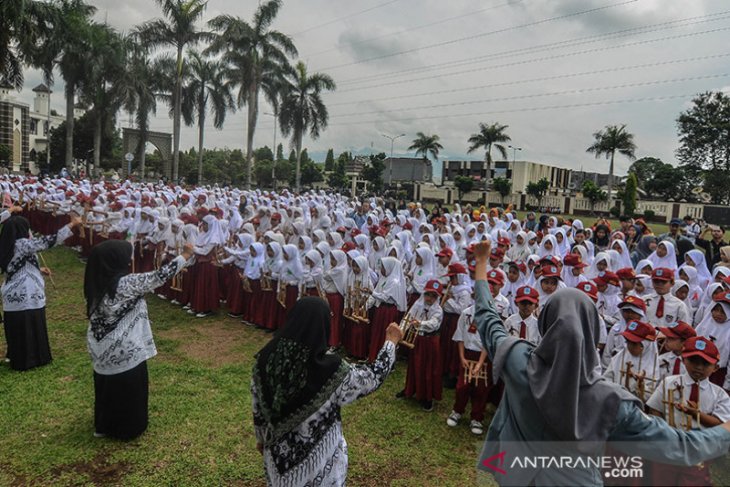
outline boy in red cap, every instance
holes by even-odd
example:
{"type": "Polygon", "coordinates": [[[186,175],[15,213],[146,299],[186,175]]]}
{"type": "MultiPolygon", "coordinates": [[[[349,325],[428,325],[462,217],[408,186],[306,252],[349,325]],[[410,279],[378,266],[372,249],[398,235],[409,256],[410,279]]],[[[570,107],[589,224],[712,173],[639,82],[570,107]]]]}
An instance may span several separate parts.
{"type": "Polygon", "coordinates": [[[596,304],[598,311],[605,323],[610,327],[619,321],[618,310],[618,306],[621,301],[618,293],[620,284],[618,276],[614,273],[609,271],[601,271],[593,280],[597,287],[598,293],[598,299],[596,304]]]}
{"type": "Polygon", "coordinates": [[[685,322],[680,321],[678,322],[669,324],[664,327],[659,327],[658,330],[664,337],[664,349],[668,351],[659,355],[660,379],[668,376],[682,374],[686,372],[681,355],[686,340],[697,335],[693,327],[685,322]]]}
{"type": "MultiPolygon", "coordinates": [[[[647,408],[650,413],[664,418],[679,429],[691,419],[691,429],[701,429],[714,427],[730,419],[730,397],[722,388],[710,382],[709,377],[717,368],[721,353],[711,340],[701,336],[687,338],[682,351],[682,358],[686,371],[663,379],[647,402],[647,408]],[[670,399],[675,405],[672,410],[667,403],[670,399]],[[671,410],[674,418],[667,418],[671,410]]],[[[679,486],[712,485],[709,467],[706,463],[690,467],[682,467],[656,463],[652,471],[652,480],[655,485],[674,485],[679,486]]]]}
{"type": "Polygon", "coordinates": [[[654,293],[647,297],[647,321],[655,327],[665,326],[666,324],[673,323],[677,321],[692,322],[690,314],[684,302],[672,295],[671,290],[674,283],[674,270],[667,268],[657,268],[652,271],[652,284],[654,289],[654,293]]]}
{"type": "Polygon", "coordinates": [[[503,320],[508,316],[509,302],[504,296],[499,293],[504,284],[505,276],[504,272],[499,269],[493,269],[488,271],[487,275],[487,279],[494,302],[495,307],[498,313],[503,320]]]}
{"type": "Polygon", "coordinates": [[[489,263],[488,270],[496,269],[500,269],[504,256],[504,252],[501,248],[493,249],[489,258],[489,263]]]}
{"type": "Polygon", "coordinates": [[[619,315],[619,321],[612,326],[608,332],[606,339],[606,344],[602,353],[602,365],[604,368],[608,367],[612,357],[618,353],[624,346],[624,339],[621,334],[626,330],[627,324],[633,321],[645,321],[646,311],[646,304],[643,299],[632,296],[628,296],[618,305],[619,315]]]}
{"type": "Polygon", "coordinates": [[[456,331],[452,338],[457,347],[459,362],[459,371],[456,385],[454,406],[446,422],[449,427],[456,427],[465,411],[467,404],[471,398],[470,427],[471,432],[476,435],[483,434],[483,423],[487,401],[491,387],[491,366],[474,321],[475,308],[472,304],[461,313],[459,318],[456,331]],[[466,370],[470,367],[475,377],[478,371],[482,371],[486,366],[487,370],[487,378],[475,378],[469,381],[466,380],[466,370]]]}
{"type": "Polygon", "coordinates": [[[447,286],[449,281],[448,274],[448,268],[452,261],[454,255],[452,249],[447,247],[442,249],[435,255],[437,259],[436,270],[435,276],[440,276],[439,281],[445,286],[447,286]]]}
{"type": "Polygon", "coordinates": [[[509,334],[526,340],[536,345],[540,342],[541,336],[538,329],[537,318],[535,314],[539,303],[539,293],[533,288],[529,286],[523,286],[518,289],[514,298],[515,303],[518,309],[518,312],[510,316],[505,320],[504,324],[509,334]]]}
{"type": "Polygon", "coordinates": [[[628,267],[626,268],[619,269],[616,273],[621,285],[620,294],[622,299],[631,294],[634,294],[634,290],[637,276],[633,268],[628,267]]]}
{"type": "Polygon", "coordinates": [[[658,371],[658,361],[657,350],[654,342],[656,338],[655,331],[651,325],[638,321],[632,321],[627,324],[627,329],[620,334],[625,338],[625,347],[613,357],[604,375],[606,379],[622,385],[643,402],[647,400],[654,389],[658,371]],[[639,385],[643,381],[643,390],[639,385]]]}
{"type": "Polygon", "coordinates": [[[422,295],[412,306],[404,319],[408,319],[418,330],[413,349],[409,354],[405,388],[395,397],[415,397],[421,404],[424,411],[433,411],[433,400],[441,400],[442,394],[442,371],[439,334],[442,322],[443,312],[438,301],[443,292],[442,284],[435,279],[427,282],[422,295]]]}
{"type": "Polygon", "coordinates": [[[548,264],[540,267],[539,277],[537,280],[540,297],[539,309],[541,309],[545,304],[550,296],[558,290],[565,287],[561,277],[561,270],[555,265],[548,264]]]}
{"type": "Polygon", "coordinates": [[[473,305],[471,281],[467,274],[466,268],[460,263],[455,263],[448,266],[449,290],[443,307],[444,315],[440,340],[444,381],[447,388],[455,388],[460,364],[457,345],[452,339],[457,327],[460,316],[463,310],[473,305]]]}

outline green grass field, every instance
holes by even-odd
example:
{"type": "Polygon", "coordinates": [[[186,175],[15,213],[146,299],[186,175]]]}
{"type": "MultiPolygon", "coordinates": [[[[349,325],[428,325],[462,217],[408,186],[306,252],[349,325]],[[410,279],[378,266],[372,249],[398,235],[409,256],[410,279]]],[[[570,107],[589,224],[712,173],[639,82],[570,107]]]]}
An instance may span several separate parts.
{"type": "MultiPolygon", "coordinates": [[[[86,327],[82,286],[84,267],[71,250],[60,248],[46,252],[46,258],[55,275],[58,293],[48,284],[48,325],[54,361],[48,366],[22,373],[14,372],[4,363],[0,365],[0,485],[212,485],[265,486],[262,463],[256,450],[251,418],[249,385],[254,353],[271,337],[223,314],[204,319],[194,319],[178,308],[153,296],[147,297],[159,355],[149,362],[150,386],[150,427],[142,437],[129,443],[93,438],[93,393],[92,370],[86,347],[86,327]]],[[[394,395],[404,386],[405,362],[401,362],[379,391],[343,409],[343,422],[350,455],[349,485],[360,486],[460,486],[477,484],[475,465],[482,442],[470,433],[466,424],[453,430],[444,423],[453,403],[453,391],[445,390],[444,399],[431,413],[423,413],[415,403],[394,399],[394,395]]],[[[0,342],[0,353],[4,358],[4,337],[0,342]]]]}
{"type": "MultiPolygon", "coordinates": [[[[14,372],[5,364],[0,364],[0,486],[51,485],[55,486],[76,485],[265,486],[263,471],[252,430],[249,387],[254,354],[271,336],[219,313],[211,318],[197,319],[153,296],[147,298],[159,354],[149,362],[150,384],[150,427],[143,436],[129,443],[93,438],[93,389],[91,364],[86,351],[86,327],[82,289],[84,267],[71,250],[60,248],[47,252],[46,258],[55,275],[58,291],[48,286],[48,325],[54,359],[51,365],[23,373],[14,372]]],[[[405,363],[401,361],[380,390],[342,410],[350,463],[348,484],[354,486],[437,486],[496,485],[491,477],[476,473],[475,464],[483,441],[470,433],[465,422],[453,430],[444,423],[453,403],[453,391],[447,390],[433,412],[424,414],[415,403],[393,398],[404,385],[405,363]]],[[[716,485],[730,485],[730,469],[726,463],[715,469],[716,485]]],[[[4,357],[4,338],[0,351],[4,357]]]]}

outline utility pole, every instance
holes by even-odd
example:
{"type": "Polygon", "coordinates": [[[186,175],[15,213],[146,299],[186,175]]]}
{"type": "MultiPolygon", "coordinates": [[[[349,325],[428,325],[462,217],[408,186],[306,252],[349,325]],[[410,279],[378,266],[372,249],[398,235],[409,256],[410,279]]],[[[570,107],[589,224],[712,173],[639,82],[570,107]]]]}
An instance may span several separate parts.
{"type": "Polygon", "coordinates": [[[402,134],[395,136],[391,136],[384,134],[380,134],[391,141],[391,149],[389,163],[390,166],[389,171],[389,179],[388,183],[389,187],[392,186],[392,179],[393,171],[392,173],[393,165],[393,159],[394,141],[399,138],[404,136],[407,134],[402,134]]]}
{"type": "Polygon", "coordinates": [[[277,159],[277,148],[276,144],[277,124],[277,115],[274,113],[264,112],[265,115],[273,116],[274,120],[274,124],[273,145],[272,151],[273,155],[272,168],[272,183],[274,191],[276,191],[276,171],[275,171],[277,159]]]}

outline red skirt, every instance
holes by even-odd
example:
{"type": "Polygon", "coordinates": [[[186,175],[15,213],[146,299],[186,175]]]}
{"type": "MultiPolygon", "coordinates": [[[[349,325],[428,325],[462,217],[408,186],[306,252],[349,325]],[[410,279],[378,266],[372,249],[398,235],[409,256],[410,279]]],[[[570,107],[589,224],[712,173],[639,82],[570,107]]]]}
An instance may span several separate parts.
{"type": "Polygon", "coordinates": [[[218,311],[220,299],[218,269],[212,262],[197,262],[194,267],[196,267],[195,278],[193,285],[191,300],[191,309],[198,313],[218,311]]]}
{"type": "MultiPolygon", "coordinates": [[[[470,398],[472,403],[471,408],[471,419],[482,422],[484,418],[486,406],[489,390],[487,380],[480,379],[475,381],[466,382],[465,373],[465,369],[460,365],[459,373],[455,391],[455,401],[453,410],[463,415],[470,398]]],[[[474,361],[478,361],[481,354],[475,351],[465,349],[464,352],[465,359],[474,361]]]]}
{"type": "Polygon", "coordinates": [[[329,304],[331,312],[331,320],[329,342],[329,347],[336,347],[340,346],[341,342],[342,328],[343,320],[342,316],[344,308],[344,299],[342,295],[338,293],[327,293],[327,300],[329,304]]]}
{"type": "Polygon", "coordinates": [[[178,300],[181,304],[186,305],[192,303],[192,299],[194,288],[194,284],[196,280],[198,268],[198,265],[193,265],[187,268],[187,272],[183,273],[182,290],[180,293],[180,297],[178,300]]]}
{"type": "Polygon", "coordinates": [[[262,304],[264,294],[261,290],[260,280],[258,279],[254,280],[250,278],[251,293],[245,293],[248,306],[247,313],[248,317],[248,321],[258,326],[265,326],[267,309],[262,304]]]}
{"type": "Polygon", "coordinates": [[[442,400],[442,371],[439,336],[420,336],[416,338],[414,348],[409,355],[405,389],[405,397],[414,397],[419,401],[442,400]]]}
{"type": "Polygon", "coordinates": [[[370,341],[371,325],[368,323],[364,323],[345,318],[343,321],[343,331],[342,342],[345,349],[349,355],[357,359],[365,359],[368,355],[368,349],[370,341]]]}
{"type": "MultiPolygon", "coordinates": [[[[285,306],[279,316],[278,328],[283,327],[287,319],[290,312],[293,308],[297,301],[299,297],[299,287],[295,285],[286,285],[286,291],[285,306]]],[[[281,306],[278,303],[277,301],[277,306],[281,306]]]]}
{"type": "Polygon", "coordinates": [[[313,288],[306,288],[305,296],[314,297],[320,297],[319,293],[316,287],[311,287],[313,288]]]}
{"type": "Polygon", "coordinates": [[[727,367],[723,367],[718,369],[710,375],[709,379],[711,383],[718,385],[718,386],[723,387],[727,374],[727,367]]]}
{"type": "Polygon", "coordinates": [[[230,313],[237,315],[243,315],[243,319],[248,319],[246,315],[248,302],[246,298],[247,293],[244,292],[242,282],[239,275],[237,279],[231,279],[227,287],[225,288],[226,292],[226,301],[230,313]]]}
{"type": "Polygon", "coordinates": [[[262,324],[266,329],[273,330],[277,329],[279,321],[279,315],[283,309],[276,298],[277,281],[272,280],[271,283],[272,290],[268,291],[262,291],[261,293],[262,297],[261,306],[264,311],[264,319],[262,324]]]}
{"type": "Polygon", "coordinates": [[[370,320],[370,338],[368,358],[370,362],[374,362],[385,341],[385,332],[390,323],[399,323],[401,315],[396,306],[392,304],[382,304],[373,310],[370,320]]]}
{"type": "Polygon", "coordinates": [[[459,315],[452,313],[444,313],[441,330],[440,341],[440,347],[441,351],[443,375],[451,377],[456,377],[459,373],[461,367],[458,350],[458,344],[452,340],[458,324],[459,315]]]}
{"type": "Polygon", "coordinates": [[[413,304],[419,299],[420,295],[419,293],[409,293],[407,297],[407,304],[409,310],[413,304]]]}

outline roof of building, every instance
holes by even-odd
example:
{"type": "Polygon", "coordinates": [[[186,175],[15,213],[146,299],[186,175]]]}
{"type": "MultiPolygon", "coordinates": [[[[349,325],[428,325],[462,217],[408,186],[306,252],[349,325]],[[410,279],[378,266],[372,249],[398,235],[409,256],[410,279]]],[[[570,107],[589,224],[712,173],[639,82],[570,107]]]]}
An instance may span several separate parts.
{"type": "Polygon", "coordinates": [[[35,87],[32,91],[34,92],[41,93],[51,93],[51,91],[44,83],[40,83],[39,85],[35,87]]]}

